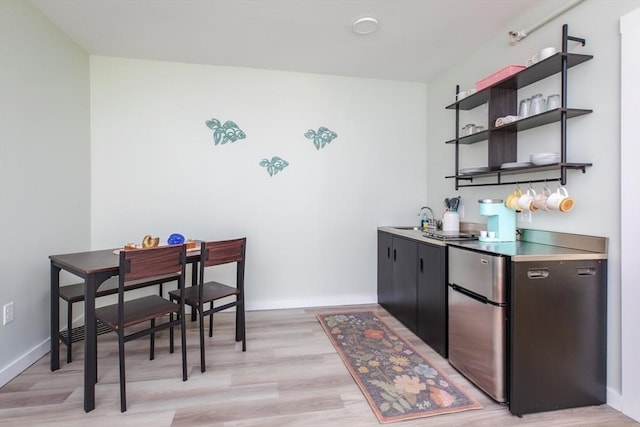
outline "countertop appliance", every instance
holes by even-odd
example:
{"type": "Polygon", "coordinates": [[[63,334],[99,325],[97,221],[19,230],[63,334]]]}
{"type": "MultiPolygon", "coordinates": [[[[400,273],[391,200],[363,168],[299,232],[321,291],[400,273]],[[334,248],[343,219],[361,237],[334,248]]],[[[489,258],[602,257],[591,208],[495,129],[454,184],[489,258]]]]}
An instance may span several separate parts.
{"type": "Polygon", "coordinates": [[[500,255],[490,255],[450,246],[448,250],[449,264],[448,273],[449,277],[448,296],[449,323],[448,336],[449,347],[448,351],[450,364],[499,403],[507,401],[506,375],[507,299],[507,258],[500,255]]]}
{"type": "Polygon", "coordinates": [[[503,242],[516,240],[516,213],[514,210],[507,208],[502,199],[479,199],[479,213],[484,216],[487,216],[487,236],[480,236],[480,241],[491,242],[503,242]]]}
{"type": "Polygon", "coordinates": [[[450,241],[473,240],[478,239],[478,235],[473,233],[456,231],[432,230],[428,230],[422,235],[425,237],[445,241],[450,241]]]}

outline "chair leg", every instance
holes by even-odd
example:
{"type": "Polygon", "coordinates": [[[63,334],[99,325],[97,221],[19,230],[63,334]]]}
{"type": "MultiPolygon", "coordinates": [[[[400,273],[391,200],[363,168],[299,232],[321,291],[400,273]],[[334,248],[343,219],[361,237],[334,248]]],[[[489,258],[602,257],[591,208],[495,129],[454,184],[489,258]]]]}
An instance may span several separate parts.
{"type": "MultiPolygon", "coordinates": [[[[209,317],[209,335],[210,339],[212,337],[213,319],[213,313],[211,313],[209,317]]],[[[214,304],[213,300],[210,304],[210,305],[209,309],[212,310],[214,305],[214,304]]]]}
{"type": "MultiPolygon", "coordinates": [[[[174,327],[172,326],[171,325],[169,329],[170,341],[170,353],[174,353],[174,327]]],[[[170,313],[170,317],[168,321],[173,322],[173,313],[170,313]]]]}
{"type": "MultiPolygon", "coordinates": [[[[155,333],[151,333],[150,336],[150,360],[154,360],[155,340],[155,333]]],[[[150,327],[153,328],[155,327],[155,319],[151,319],[150,322],[150,327]]]]}
{"type": "Polygon", "coordinates": [[[185,319],[186,317],[183,312],[182,314],[179,314],[181,322],[181,339],[182,359],[183,377],[183,381],[187,381],[187,354],[186,331],[186,323],[185,319]]]}
{"type": "Polygon", "coordinates": [[[236,307],[236,342],[242,341],[242,352],[246,351],[246,322],[244,305],[244,301],[239,301],[236,307]]]}
{"type": "Polygon", "coordinates": [[[66,341],[67,347],[67,363],[71,363],[72,359],[72,305],[71,301],[67,301],[67,343],[66,341]]]}
{"type": "Polygon", "coordinates": [[[119,362],[120,370],[120,392],[121,408],[121,412],[126,412],[126,401],[125,378],[125,362],[124,339],[124,335],[123,331],[118,331],[119,351],[119,356],[120,364],[119,362]]]}
{"type": "Polygon", "coordinates": [[[205,373],[206,369],[205,355],[204,328],[204,316],[203,314],[204,304],[202,304],[198,307],[199,317],[199,328],[200,346],[201,372],[205,373]]]}

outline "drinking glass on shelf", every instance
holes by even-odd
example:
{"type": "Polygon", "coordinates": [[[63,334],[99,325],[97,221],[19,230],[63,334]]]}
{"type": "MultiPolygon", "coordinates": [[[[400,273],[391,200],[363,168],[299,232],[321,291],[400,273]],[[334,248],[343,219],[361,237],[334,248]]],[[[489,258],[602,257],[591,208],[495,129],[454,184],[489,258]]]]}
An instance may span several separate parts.
{"type": "Polygon", "coordinates": [[[547,101],[547,111],[555,109],[560,108],[560,95],[558,94],[553,94],[548,96],[547,101]]]}
{"type": "Polygon", "coordinates": [[[535,94],[531,99],[530,115],[534,115],[539,114],[546,111],[547,110],[546,105],[546,101],[542,94],[535,94]]]}
{"type": "Polygon", "coordinates": [[[530,115],[531,103],[531,98],[527,98],[520,101],[518,113],[518,118],[522,119],[527,117],[530,115]]]}

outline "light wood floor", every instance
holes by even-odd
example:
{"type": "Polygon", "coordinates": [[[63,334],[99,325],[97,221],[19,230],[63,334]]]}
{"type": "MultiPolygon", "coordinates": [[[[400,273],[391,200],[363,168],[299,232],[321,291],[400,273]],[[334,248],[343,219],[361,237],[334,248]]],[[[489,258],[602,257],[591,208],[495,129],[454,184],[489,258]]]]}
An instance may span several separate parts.
{"type": "Polygon", "coordinates": [[[354,427],[379,425],[377,419],[315,318],[315,313],[369,308],[374,311],[436,366],[441,369],[482,404],[483,409],[396,423],[400,427],[427,426],[629,426],[639,424],[606,405],[528,415],[520,418],[511,415],[506,407],[496,404],[462,377],[442,358],[377,305],[247,312],[248,350],[244,354],[233,340],[233,313],[216,313],[213,338],[207,338],[207,373],[200,373],[197,322],[188,322],[188,348],[189,380],[181,382],[180,353],[168,354],[167,334],[156,339],[156,360],[148,361],[148,340],[142,339],[127,343],[127,377],[128,411],[122,415],[119,410],[118,366],[117,347],[114,333],[99,336],[99,381],[96,387],[96,409],[88,414],[83,411],[82,378],[82,343],[76,344],[73,363],[66,364],[65,347],[61,345],[61,370],[50,372],[48,354],[0,390],[0,423],[3,427],[32,425],[55,426],[245,426],[345,426],[354,427]]]}

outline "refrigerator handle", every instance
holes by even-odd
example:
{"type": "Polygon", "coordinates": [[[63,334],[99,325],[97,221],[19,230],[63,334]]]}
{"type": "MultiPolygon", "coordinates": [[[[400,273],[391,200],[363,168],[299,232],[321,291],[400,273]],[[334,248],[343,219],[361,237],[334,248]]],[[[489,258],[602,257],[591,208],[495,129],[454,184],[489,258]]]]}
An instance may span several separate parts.
{"type": "Polygon", "coordinates": [[[453,290],[465,295],[478,301],[484,304],[486,304],[490,303],[489,299],[488,298],[484,296],[464,288],[458,285],[454,284],[450,284],[453,290]]]}

